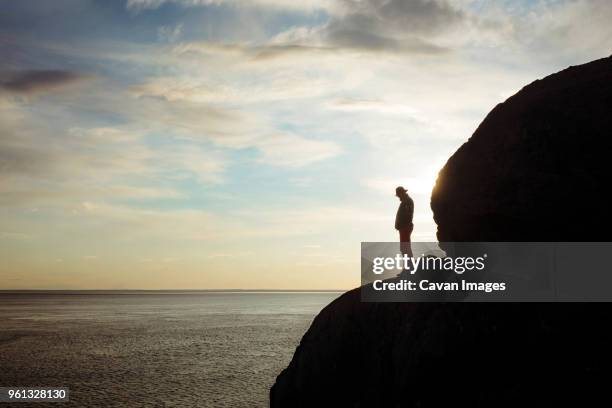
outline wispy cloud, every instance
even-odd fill
[[[341,153],[341,147],[337,144],[330,141],[312,140],[292,134],[279,134],[281,133],[268,136],[257,142],[257,147],[261,150],[262,154],[259,160],[262,163],[294,167],[298,167],[334,157]]]
[[[335,0],[306,0],[302,1],[282,0],[127,0],[126,5],[126,9],[138,12],[145,10],[156,9],[167,3],[176,4],[185,7],[189,7],[219,5],[227,5],[245,7],[271,7],[282,10],[300,10],[313,11],[322,9],[327,10],[336,8]]]
[[[443,0],[417,0],[408,2],[399,0],[382,1],[374,0],[358,1],[344,0],[340,2],[345,13],[332,19],[326,27],[322,35],[325,41],[338,47],[353,48],[374,51],[385,51],[409,53],[439,53],[446,50],[432,41],[436,35],[462,23],[465,19],[464,13]]]
[[[183,29],[183,25],[184,24],[180,23],[174,26],[160,26],[157,31],[158,39],[163,42],[167,42],[172,43],[177,41],[181,38]]]
[[[6,72],[0,75],[0,88],[6,91],[16,93],[29,94],[47,91],[60,88],[81,81],[89,76],[77,72],[62,70],[24,70],[15,72]]]

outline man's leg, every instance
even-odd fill
[[[400,248],[402,253],[410,257],[413,257],[411,246],[411,235],[413,228],[412,224],[411,226],[403,228],[399,230],[400,238]]]

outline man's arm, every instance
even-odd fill
[[[413,223],[414,207],[414,201],[409,197],[407,208],[407,213],[408,211],[407,218],[407,223],[411,224]]]
[[[395,223],[395,229],[398,230],[400,229],[401,217],[402,206],[400,202],[400,206],[399,206],[396,214]]]

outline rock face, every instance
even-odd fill
[[[612,309],[608,304],[555,304],[361,303],[359,290],[355,289],[335,300],[318,315],[300,343],[290,364],[278,377],[270,393],[271,407],[327,407],[549,406],[579,400],[583,403],[606,391],[612,359],[612,333],[608,327]],[[439,175],[431,203],[441,241],[610,241],[605,233],[612,223],[610,199],[605,194],[612,181],[612,170],[608,164],[612,154],[612,57],[565,70],[530,84],[491,112],[468,141],[449,160]]]
[[[612,57],[564,70],[532,83],[491,111],[469,140],[448,161],[440,173],[431,198],[431,205],[438,228],[438,241],[609,241],[608,228],[612,201],[606,191],[610,185],[612,171],[609,164],[612,157]]]

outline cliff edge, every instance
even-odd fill
[[[321,311],[301,341],[290,364],[278,377],[270,393],[270,407],[347,407],[542,406],[588,400],[605,393],[612,361],[610,319],[612,309],[606,304],[563,304],[361,303],[359,289],[344,294]],[[606,191],[612,180],[612,168],[608,165],[612,154],[612,57],[572,67],[530,84],[491,111],[473,135],[448,161],[440,173],[430,200],[441,241],[609,241],[611,203]]]

